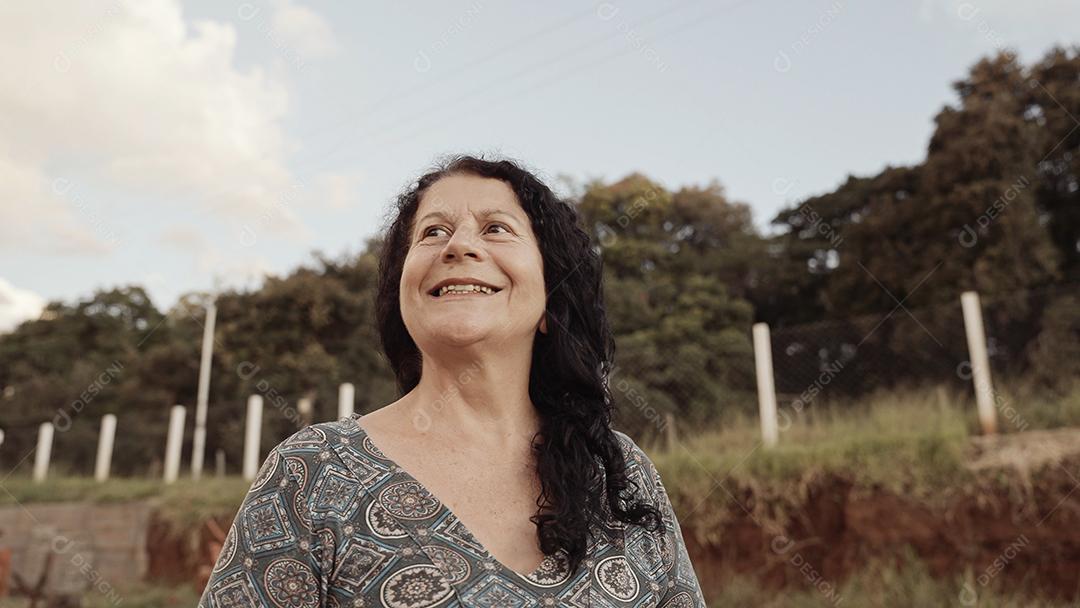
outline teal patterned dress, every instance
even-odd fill
[[[646,490],[648,500],[663,512],[667,533],[662,534],[606,517],[609,525],[594,528],[587,556],[575,573],[570,571],[563,551],[546,557],[538,568],[525,576],[499,563],[477,540],[455,515],[407,472],[378,450],[354,416],[308,426],[277,445],[265,460],[234,518],[198,608],[271,607],[384,607],[388,608],[471,607],[626,607],[705,608],[703,597],[668,496],[650,459],[626,434],[616,431],[627,461],[627,474]]]

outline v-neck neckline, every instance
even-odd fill
[[[432,499],[439,503],[439,509],[454,519],[457,524],[475,543],[476,548],[482,555],[482,560],[488,560],[501,570],[515,575],[526,580],[535,581],[538,575],[550,569],[549,565],[558,568],[558,572],[561,576],[566,568],[565,551],[560,549],[554,556],[545,554],[539,565],[526,574],[514,570],[495,557],[457,514],[452,511],[447,503],[431,491],[406,469],[393,459],[374,442],[367,430],[360,423],[363,414],[354,414],[352,418],[354,423],[360,431],[362,442],[365,438],[370,444],[392,468],[392,474],[400,476],[401,480],[412,483]]]

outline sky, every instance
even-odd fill
[[[37,316],[48,301],[77,302],[102,289],[141,284],[164,312],[184,293],[222,288],[255,289],[267,274],[280,276],[314,261],[314,251],[335,258],[361,252],[366,238],[379,233],[394,196],[443,157],[457,152],[514,158],[564,194],[567,181],[617,180],[637,170],[670,189],[719,181],[731,200],[748,204],[762,233],[781,209],[835,188],[848,177],[923,160],[936,113],[955,100],[951,86],[981,57],[1008,48],[1030,65],[1054,45],[1080,44],[1080,3],[1070,0],[1024,3],[1007,0],[924,0],[852,3],[839,0],[744,0],[495,2],[488,0],[394,3],[295,1],[13,0],[0,3],[0,333]]]

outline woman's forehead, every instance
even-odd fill
[[[524,212],[520,205],[514,192],[507,183],[499,179],[465,175],[453,175],[441,179],[427,189],[421,198],[416,215],[420,219],[429,214],[437,214],[449,219],[457,219],[467,214],[480,216],[501,212],[516,218],[523,218]]]

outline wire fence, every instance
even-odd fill
[[[805,405],[815,400],[856,402],[868,393],[922,386],[943,386],[972,393],[972,367],[960,298],[956,302],[914,309],[900,306],[889,312],[778,328],[771,332],[772,370],[779,406]],[[608,382],[615,403],[617,427],[653,438],[673,432],[683,434],[721,423],[729,412],[757,415],[758,395],[751,327],[737,327],[686,344],[620,346],[622,355]],[[48,410],[48,416],[11,410],[11,390],[0,391],[2,442],[0,446],[0,475],[30,471],[41,423],[50,421],[55,428],[52,463],[58,473],[92,475],[103,413],[109,410],[119,416],[112,471],[119,475],[155,475],[161,472],[171,404],[159,395],[136,397],[117,393],[110,381],[124,370],[109,367],[77,372],[87,388],[82,394],[57,399],[63,406]],[[1080,283],[983,296],[981,306],[989,364],[995,387],[1032,386],[1049,389],[1080,377]],[[230,399],[215,399],[208,410],[206,468],[213,470],[215,451],[222,449],[230,472],[237,472],[243,455],[244,417],[246,394]],[[265,386],[251,386],[266,399],[260,438],[263,452],[303,426],[295,408],[302,395],[282,395]],[[312,419],[331,420],[338,414],[337,386],[319,386]],[[182,441],[184,454],[191,454],[195,408],[189,408]],[[108,407],[109,402],[134,403],[129,408]],[[375,391],[383,399],[386,387]]]
[[[971,387],[971,364],[960,298],[953,303],[915,309],[899,307],[887,313],[780,328],[770,333],[777,394],[790,398],[825,393],[829,398],[855,398],[873,391],[903,386],[944,385],[959,390]],[[1034,382],[1048,387],[1076,373],[1074,367],[1053,354],[1056,347],[1066,348],[1071,340],[1075,345],[1080,285],[1069,284],[981,297],[982,313],[991,372],[997,383]]]

